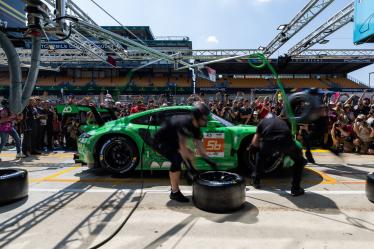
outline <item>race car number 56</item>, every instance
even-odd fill
[[[203,140],[206,151],[208,155],[208,156],[215,157],[224,157],[224,133],[204,133]]]

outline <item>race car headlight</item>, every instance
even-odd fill
[[[81,134],[80,138],[90,138],[91,136],[91,135],[87,133],[82,133],[84,134]]]

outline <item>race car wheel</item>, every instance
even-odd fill
[[[369,200],[370,201],[374,203],[374,173],[370,174],[368,174],[366,184],[366,195]]]
[[[105,142],[104,142],[100,149],[99,156],[100,165],[105,169],[113,173],[118,173],[122,174],[127,173],[135,169],[137,165],[138,161],[138,152],[136,147],[133,141],[129,139],[124,137],[117,136],[110,138]]]
[[[0,169],[0,204],[6,204],[23,198],[28,196],[28,173],[26,170],[18,169]]]
[[[274,173],[282,169],[283,168],[283,164],[284,156],[282,153],[276,152],[274,154],[269,157],[266,161],[264,170],[263,174],[269,174]],[[247,164],[250,171],[255,167],[257,153],[253,153],[249,151],[249,146],[248,144],[244,153],[244,162]]]
[[[207,171],[196,176],[193,182],[193,201],[196,207],[205,211],[220,213],[224,213],[234,211],[240,209],[243,205],[245,201],[245,188],[246,186],[244,178],[237,174],[228,172],[218,171]]]

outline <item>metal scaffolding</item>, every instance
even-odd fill
[[[294,46],[288,51],[288,55],[295,56],[308,49],[314,45],[325,41],[325,38],[332,34],[353,20],[354,8],[354,4],[353,2],[347,6],[342,10],[340,11],[330,19],[301,41]]]
[[[290,39],[302,29],[311,21],[317,16],[327,7],[335,0],[311,0],[291,21],[290,23],[279,26],[280,33],[268,44],[266,48],[262,49],[265,55],[270,56],[286,43]]]
[[[178,54],[178,59],[186,61],[192,59],[198,61],[209,61],[221,59],[230,58],[237,56],[241,56],[240,60],[247,59],[249,55],[255,53],[257,50],[189,50],[179,50],[171,49],[169,50],[160,50],[161,53],[168,54]],[[77,49],[41,49],[41,60],[43,65],[48,65],[51,63],[59,64],[72,63],[103,62],[99,56],[92,57],[92,55]],[[374,49],[309,49],[293,57],[299,59],[308,59],[312,58],[327,59],[374,59]],[[126,61],[130,62],[133,61],[141,61],[148,62],[153,58],[146,54],[142,55],[135,50],[129,51]],[[16,48],[16,50],[19,56],[21,63],[26,64],[30,64],[31,49]],[[0,64],[7,65],[7,60],[4,51],[0,48]],[[166,63],[172,64],[174,63],[166,60]],[[165,63],[164,59],[159,60]]]

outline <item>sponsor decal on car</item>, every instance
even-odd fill
[[[225,137],[224,133],[203,133],[203,142],[208,156],[213,157],[224,157],[224,145]]]

